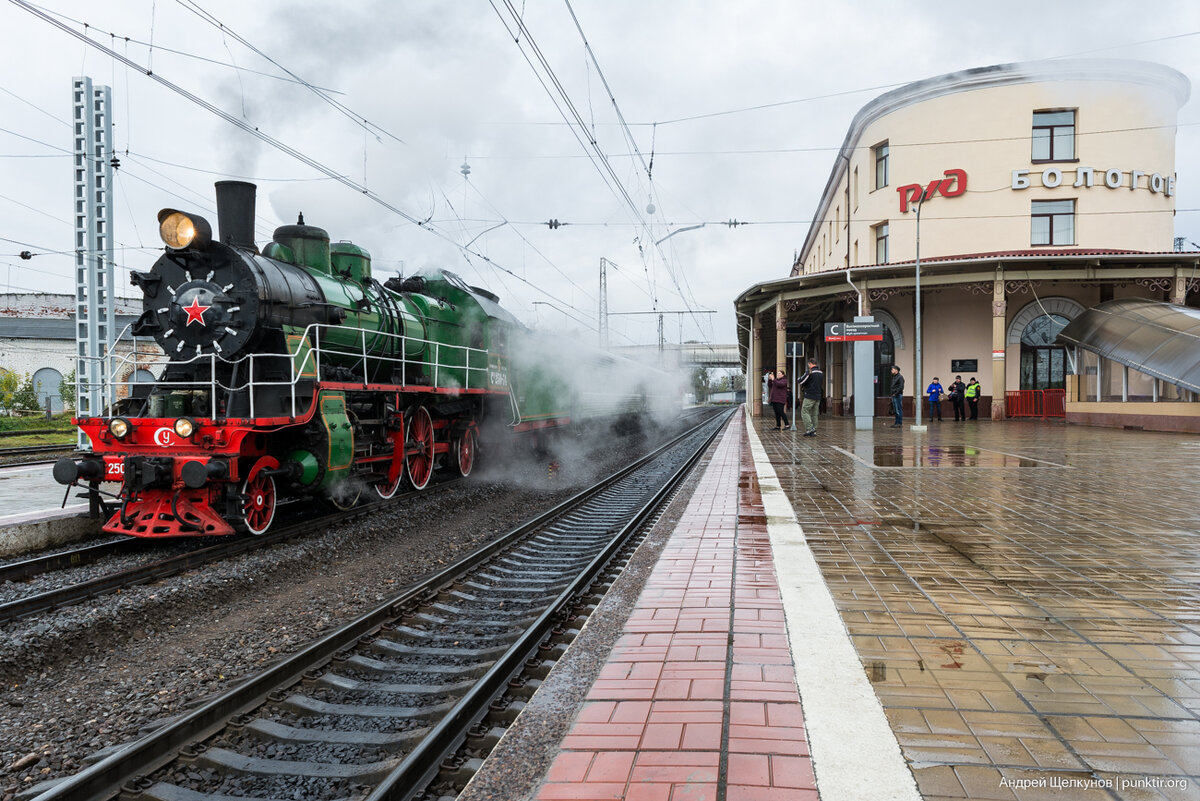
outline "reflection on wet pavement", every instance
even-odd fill
[[[948,467],[972,467],[995,468],[1018,467],[1064,467],[1064,464],[966,445],[875,445],[864,452],[853,452],[834,446],[836,450],[864,463],[877,467],[920,467],[925,468]]]
[[[1020,456],[963,445],[930,445],[922,447],[876,445],[873,449],[872,464],[882,467],[1021,467],[1052,466],[1045,462]]]
[[[824,420],[817,439],[758,429],[925,799],[1200,799],[1200,515],[1197,437],[1076,427],[1037,422],[980,423],[918,434],[905,430],[854,431],[853,421]],[[1035,470],[965,469],[1039,467]]]

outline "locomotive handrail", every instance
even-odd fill
[[[332,353],[345,357],[355,352],[343,346],[329,346],[321,335],[324,331],[355,332],[359,340],[356,356],[361,369],[363,383],[369,383],[372,365],[391,364],[399,367],[402,376],[407,376],[409,363],[427,364],[431,371],[430,389],[472,389],[472,374],[484,373],[481,388],[488,387],[487,373],[490,368],[490,350],[462,345],[450,345],[432,340],[358,327],[314,323],[307,326],[294,348],[288,348],[282,353],[252,353],[232,360],[218,353],[199,354],[183,359],[173,359],[170,354],[148,354],[143,352],[113,353],[98,357],[80,357],[81,362],[107,362],[106,378],[99,383],[103,392],[115,402],[122,387],[129,398],[139,381],[116,381],[115,377],[128,369],[133,376],[137,370],[171,364],[187,365],[207,362],[209,377],[206,381],[174,381],[157,378],[156,387],[196,391],[202,388],[208,391],[209,418],[217,418],[218,393],[235,393],[257,387],[287,387],[292,416],[296,417],[299,386],[310,368],[319,380],[322,364]],[[288,359],[290,377],[281,381],[256,381],[255,361]],[[226,384],[216,378],[218,362],[235,367],[244,366],[246,373],[244,382]],[[395,345],[374,356],[368,351],[366,338],[369,333],[377,344],[381,338],[394,340]],[[408,347],[414,344],[433,354],[429,363],[415,361],[408,356]],[[443,363],[444,349],[463,355],[462,365]],[[466,382],[448,381],[443,385],[444,371],[461,371]],[[249,393],[249,417],[257,417],[257,393]],[[79,386],[85,391],[92,388],[91,383],[82,378]]]

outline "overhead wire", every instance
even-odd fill
[[[652,159],[649,164],[641,151],[620,107],[613,90],[607,79],[576,13],[569,0],[563,0],[584,46],[586,52],[609,98],[623,134],[651,184],[653,180]],[[693,307],[696,303],[694,293],[687,278],[686,271],[680,271],[683,275],[683,284],[687,287],[686,291],[680,284],[678,275],[666,253],[659,246],[659,240],[654,240],[654,246],[666,269],[688,312],[698,329],[702,328],[701,322]],[[635,207],[635,212],[640,220],[640,213]],[[656,133],[657,125],[651,130]]]
[[[235,70],[240,73],[244,72],[261,77],[283,82],[300,84],[301,82],[293,78],[265,72],[244,67],[181,50],[169,48],[153,42],[154,12],[152,8],[151,32],[152,36],[150,41],[141,40],[135,37],[124,36],[78,19],[62,12],[31,4],[45,12],[72,23],[123,41],[127,47],[131,43],[139,46],[146,47],[150,53],[156,50],[185,58]],[[319,87],[323,92],[341,95],[340,91],[325,87]],[[152,69],[152,56],[147,66]]]
[[[446,233],[429,225],[427,220],[421,220],[391,203],[375,192],[327,166],[321,162],[271,136],[147,68],[129,60],[120,54],[54,18],[26,0],[8,0],[13,4],[107,55],[143,72],[147,77],[263,142],[353,190],[416,226],[431,233],[457,248],[463,247]],[[571,305],[543,288],[506,268],[483,254],[467,250],[472,254],[490,263],[544,295],[566,305]]]
[[[547,256],[522,234],[514,229],[518,237],[552,268],[579,290],[590,300],[595,301],[595,297],[577,283],[551,259]],[[467,180],[468,184],[474,193],[494,212],[500,216],[503,225],[512,225],[511,221],[507,219],[474,182]],[[544,221],[537,225],[545,225]]]
[[[344,104],[331,97],[328,92],[312,84],[264,52],[247,39],[231,29],[193,0],[175,0],[179,4],[222,32],[228,34],[245,47],[266,60],[356,124],[374,134],[378,138],[381,134],[401,144],[405,144],[404,140],[381,126],[375,124],[355,112]]]
[[[546,77],[556,90],[552,91],[521,45],[521,35],[516,35],[493,1],[492,6],[547,93],[593,164],[600,170],[606,184],[623,200],[637,224],[653,243],[654,236],[636,203],[630,195],[594,135],[587,136],[586,144],[576,131],[588,132],[588,125],[576,108],[570,96],[524,22],[523,16],[517,12],[509,0],[502,0],[512,15],[518,29],[541,65]],[[619,106],[590,47],[579,23],[568,3],[569,8],[594,65],[609,94],[610,99],[619,115]],[[653,307],[658,307],[658,293],[646,257],[646,249],[641,245],[639,237],[635,242],[643,259],[645,273]],[[668,272],[681,300],[688,305],[686,296],[665,254],[659,249],[658,254],[668,268]],[[649,168],[626,125],[623,130],[642,162],[644,168],[649,175]],[[572,124],[565,107],[576,122]],[[694,311],[689,308],[695,320]],[[592,156],[593,151],[598,159]]]
[[[635,220],[645,223],[635,201],[631,197],[610,163],[607,155],[592,136],[581,137],[580,133],[587,133],[588,126],[547,58],[526,26],[523,17],[514,7],[511,0],[501,0],[512,16],[521,35],[515,35],[494,0],[488,0],[497,15],[547,93],[555,107],[568,123],[574,120],[569,129],[589,156],[589,160],[600,173],[606,186],[621,200],[632,213]],[[533,60],[521,42],[522,35],[533,55]],[[534,58],[541,66],[541,72],[533,62]],[[547,79],[553,87],[547,85]]]

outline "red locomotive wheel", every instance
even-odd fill
[[[242,521],[249,533],[257,536],[265,533],[272,523],[276,508],[276,489],[274,479],[269,476],[264,476],[261,472],[243,483],[242,492],[246,499],[242,507]]]
[[[386,472],[381,481],[374,484],[374,488],[381,499],[390,499],[394,497],[403,482],[404,474],[404,470],[400,469],[397,473],[395,480],[389,485]]]
[[[476,458],[477,438],[474,430],[468,429],[457,441],[455,450],[456,456],[456,467],[459,474],[463,477],[469,476],[472,471]]]
[[[406,466],[409,479],[415,489],[420,490],[426,487],[432,475],[434,466],[434,432],[432,420],[427,410],[423,407],[418,407],[411,417],[409,423],[408,435],[406,439]]]

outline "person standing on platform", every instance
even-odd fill
[[[775,414],[776,430],[781,431],[790,429],[790,422],[785,411],[789,392],[788,381],[783,370],[777,370],[768,383],[769,391],[769,400]]]
[[[929,418],[932,422],[935,416],[938,421],[942,421],[941,397],[944,390],[937,377],[934,377],[926,390],[928,396],[930,409]]]
[[[973,376],[964,390],[964,395],[970,408],[970,420],[978,420],[978,406],[981,386]]]
[[[957,375],[954,382],[949,387],[949,397],[953,406],[955,417],[955,421],[961,421],[966,420],[966,413],[964,405],[964,395],[966,386],[962,381],[961,375]]]
[[[898,427],[902,425],[903,410],[902,405],[905,383],[905,379],[900,373],[900,368],[894,364],[891,368],[891,402],[895,420],[892,427]]]
[[[808,369],[806,374],[798,383],[798,388],[802,393],[803,397],[801,415],[805,430],[804,437],[816,436],[820,407],[824,390],[824,377],[816,359],[809,357],[808,362]]]

